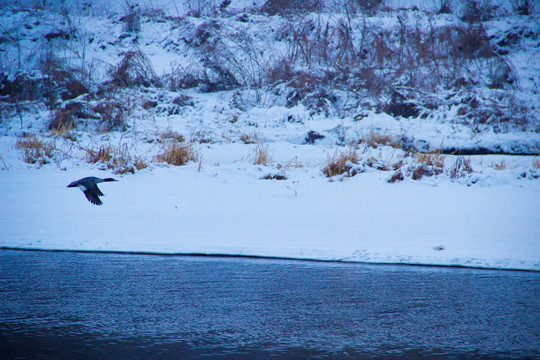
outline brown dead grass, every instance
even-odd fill
[[[106,145],[102,145],[95,149],[86,149],[86,160],[90,163],[98,163],[100,162],[106,164],[107,168],[114,171],[117,174],[135,173],[135,170],[142,170],[148,166],[145,160],[141,156],[135,155],[131,155],[127,144],[122,144],[117,147],[108,144]]]
[[[253,144],[257,143],[257,139],[256,135],[251,135],[246,133],[242,133],[240,137],[240,140],[245,144]]]
[[[417,153],[414,155],[415,159],[415,163],[410,165],[408,169],[408,175],[412,174],[412,180],[419,180],[425,177],[429,177],[442,174],[444,170],[444,164],[446,156],[442,155],[440,151],[435,152],[425,153]]]
[[[86,149],[86,158],[88,162],[94,164],[100,162],[108,163],[112,159],[112,155],[114,151],[113,147],[109,144],[105,145],[101,145],[96,149]]]
[[[322,172],[328,177],[332,177],[338,175],[346,174],[348,176],[353,176],[357,174],[357,171],[353,169],[353,165],[358,163],[358,155],[355,149],[352,148],[347,151],[336,151],[332,156],[328,158],[327,163]]]
[[[53,153],[56,148],[54,143],[43,140],[39,138],[35,135],[26,135],[23,137],[17,139],[15,144],[16,148],[23,151],[24,159],[25,163],[43,165],[50,162],[53,156]]]
[[[386,134],[381,133],[377,133],[373,130],[370,130],[370,133],[362,138],[362,142],[366,143],[369,146],[373,148],[377,148],[380,146],[390,146],[394,148],[401,148],[401,142],[393,136]]]
[[[168,130],[160,134],[160,138],[159,142],[163,143],[172,140],[176,141],[181,143],[185,141],[185,140],[184,136],[175,131],[171,130]]]
[[[419,153],[415,154],[417,164],[423,164],[429,166],[441,168],[441,169],[444,168],[444,164],[446,157],[444,154],[443,156],[439,150],[435,152],[423,153]]]
[[[253,164],[256,165],[261,165],[266,166],[270,164],[271,164],[272,160],[271,156],[269,154],[269,149],[268,145],[262,145],[259,141],[252,152]]]
[[[493,169],[498,170],[503,170],[507,169],[507,164],[505,160],[504,159],[499,163],[492,163],[491,166]]]
[[[194,149],[192,144],[179,144],[175,142],[171,142],[165,146],[163,153],[157,156],[157,162],[165,162],[169,164],[177,166],[181,166],[186,164],[190,161],[197,161],[199,157],[198,153]]]

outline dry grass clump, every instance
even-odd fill
[[[409,168],[409,172],[412,173],[412,180],[419,180],[425,176],[430,176],[439,175],[443,173],[445,156],[439,151],[438,152],[428,153],[422,153],[416,154],[416,163]]]
[[[24,155],[24,159],[25,163],[42,165],[49,163],[53,157],[53,153],[56,148],[54,143],[45,141],[40,139],[35,135],[26,135],[22,138],[18,138],[15,145],[17,149],[23,150]]]
[[[262,145],[259,141],[256,146],[253,150],[252,152],[253,164],[256,165],[264,165],[264,166],[268,165],[272,162],[272,158],[269,154],[269,149],[268,145]]]
[[[536,158],[533,161],[532,167],[535,169],[540,169],[540,159]]]
[[[377,133],[370,129],[370,133],[362,138],[362,142],[366,143],[369,146],[373,148],[378,148],[380,145],[385,146],[390,146],[394,148],[401,148],[401,142],[393,136],[386,134],[381,133]]]
[[[62,137],[63,139],[73,141],[73,142],[77,140],[76,135],[72,132],[72,128],[70,128],[66,126],[62,126],[58,128],[53,130],[54,135],[58,137]]]
[[[404,180],[405,176],[410,176],[414,180],[419,180],[426,176],[428,177],[442,174],[444,171],[444,163],[446,156],[442,155],[440,151],[436,152],[430,153],[418,153],[414,155],[415,157],[414,163],[408,165],[404,174],[402,170],[404,163],[400,161],[391,167],[396,171],[388,181],[388,182],[392,183]],[[457,173],[467,171],[470,161],[468,163],[465,161],[457,165],[453,165],[455,169],[458,166]]]
[[[256,136],[257,135],[250,135],[246,133],[242,133],[240,137],[240,140],[245,144],[253,144],[257,143]]]
[[[505,160],[504,159],[499,163],[492,163],[491,166],[493,169],[498,170],[505,170],[507,168],[507,164]]]
[[[58,132],[64,133],[74,128],[76,124],[75,125],[75,120],[74,115],[72,111],[67,109],[60,109],[55,111],[54,115],[49,124],[48,128],[53,131]]]
[[[436,167],[440,168],[444,168],[444,162],[446,158],[446,156],[444,155],[439,151],[435,152],[429,153],[417,153],[416,156],[416,163],[420,164],[424,164],[428,166]]]
[[[409,170],[412,171],[412,179],[415,180],[419,180],[426,176],[431,177],[429,176],[439,175],[443,173],[443,169],[435,167],[431,167],[425,164],[420,164]]]
[[[390,169],[390,165],[381,159],[371,156],[366,160],[365,164],[370,167],[381,171],[389,171]]]
[[[358,172],[354,165],[358,165],[358,155],[355,149],[348,149],[350,150],[341,152],[336,151],[327,161],[327,165],[324,167],[323,172],[327,177],[332,177],[338,175],[346,174],[347,177],[355,176]]]
[[[116,174],[135,173],[135,170],[141,170],[147,167],[147,164],[143,158],[137,155],[133,156],[130,153],[126,143],[122,146],[118,148],[114,151],[112,160],[106,165],[110,169],[114,169]]]
[[[178,142],[184,142],[185,140],[184,136],[175,131],[169,129],[165,132],[163,132],[160,136],[160,140],[157,140],[161,143],[163,143],[172,140]]]
[[[131,155],[127,144],[123,144],[117,147],[108,144],[99,146],[97,149],[86,149],[86,160],[90,163],[96,163],[101,162],[106,164],[107,168],[115,171],[116,174],[135,173],[135,170],[140,170],[145,168],[148,166],[145,160],[141,157],[136,155],[134,156]]]
[[[103,163],[109,162],[112,158],[112,154],[114,150],[110,144],[106,144],[108,145],[102,145],[100,146],[96,149],[86,149],[86,158],[88,162],[94,164],[100,162],[105,162]]]
[[[294,156],[296,157],[288,161],[285,165],[288,168],[303,168],[304,166],[303,164],[298,161],[298,156]],[[280,165],[281,166],[283,167],[283,165],[279,164],[278,165],[278,170]]]
[[[198,153],[194,149],[192,144],[179,144],[174,142],[170,142],[164,149],[164,152],[157,156],[157,162],[165,162],[172,165],[179,166],[184,165],[190,161],[197,161],[199,157]]]

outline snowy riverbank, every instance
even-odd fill
[[[198,169],[196,164],[178,168],[158,168],[132,176],[116,176],[120,182],[99,185],[106,195],[102,207],[92,206],[79,190],[65,188],[70,181],[88,175],[105,176],[109,174],[81,167],[63,171],[53,168],[5,170],[0,177],[0,197],[2,205],[0,216],[0,247],[16,248],[115,251],[187,254],[191,253],[263,256],[305,259],[390,263],[455,265],[491,268],[540,270],[540,182],[535,181],[471,187],[442,180],[436,183],[408,181],[390,185],[376,172],[359,175],[342,182],[331,182],[307,169],[294,169],[293,180],[273,181],[258,179],[266,173],[262,167],[233,164]]]

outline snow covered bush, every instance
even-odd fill
[[[453,179],[457,179],[465,176],[474,172],[474,171],[471,164],[471,160],[470,158],[466,159],[462,156],[458,156],[455,161],[454,165],[451,167],[450,172],[450,177]]]

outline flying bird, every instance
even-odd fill
[[[119,181],[112,178],[107,178],[103,179],[95,177],[86,177],[75,181],[69,184],[67,187],[79,187],[83,192],[88,200],[93,204],[98,206],[103,204],[99,197],[104,195],[97,186],[97,184],[102,182],[106,182]]]

